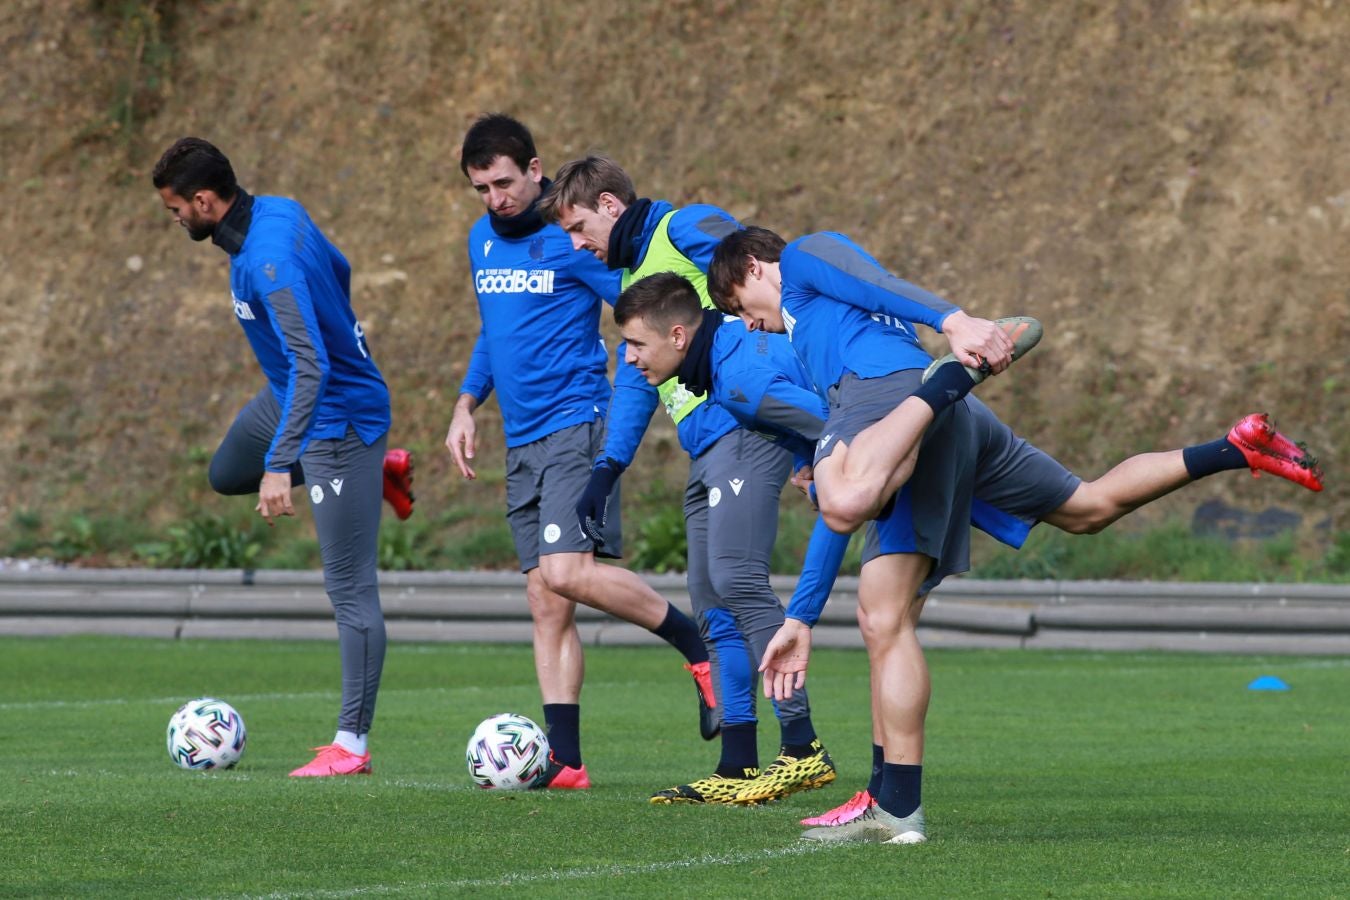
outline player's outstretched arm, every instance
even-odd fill
[[[765,697],[780,701],[790,699],[795,691],[804,687],[811,646],[811,629],[802,621],[788,617],[767,646],[758,671],[763,672]]]
[[[476,478],[476,473],[470,463],[476,453],[476,423],[473,416],[473,412],[477,405],[476,399],[470,394],[461,394],[456,404],[445,442],[454,462],[465,479],[472,480]]]

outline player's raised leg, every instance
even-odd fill
[[[818,460],[815,475],[821,514],[832,529],[842,533],[852,532],[880,514],[891,497],[911,477],[919,447],[927,428],[940,412],[962,398],[987,375],[960,365],[951,354],[931,364],[924,374],[922,384],[912,379],[899,404],[887,400],[894,408],[846,440],[840,439],[829,456]],[[995,320],[1013,341],[1013,361],[1022,357],[1038,343],[1042,334],[1040,323],[1028,316]],[[831,436],[828,432],[821,440],[828,442]]]
[[[1083,482],[1064,504],[1043,516],[1041,520],[1071,533],[1088,534],[1100,532],[1123,516],[1198,479],[1220,472],[1250,468],[1254,474],[1269,472],[1317,492],[1322,489],[1322,470],[1305,448],[1276,431],[1266,414],[1252,414],[1239,421],[1225,437],[1187,448],[1138,454],[1123,461],[1092,482]]]

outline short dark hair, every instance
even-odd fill
[[[623,291],[614,306],[614,320],[620,328],[634,319],[642,319],[653,329],[660,331],[677,324],[689,326],[700,321],[702,314],[701,300],[694,285],[686,278],[671,271],[647,276],[635,282]]]
[[[531,161],[538,156],[532,135],[528,128],[517,119],[503,113],[489,113],[478,118],[469,129],[464,138],[461,150],[461,171],[468,177],[468,168],[487,169],[498,156],[505,156],[515,162],[522,172],[527,170]]]
[[[235,196],[238,186],[232,166],[224,154],[208,141],[194,137],[185,137],[178,140],[163,153],[153,170],[152,181],[156,189],[167,187],[177,196],[189,199],[199,190],[211,190],[223,200],[230,200]]]
[[[734,307],[732,291],[745,284],[751,257],[764,262],[779,262],[786,241],[770,229],[754,226],[748,226],[724,237],[716,247],[707,275],[707,287],[710,298],[720,311],[735,315],[740,313]]]
[[[558,171],[548,191],[543,195],[538,208],[545,221],[557,222],[559,207],[580,207],[591,210],[598,209],[600,193],[611,193],[626,206],[631,206],[637,201],[636,190],[630,177],[614,160],[604,156],[592,155],[563,164]]]

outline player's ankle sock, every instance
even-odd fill
[[[757,732],[756,723],[738,723],[729,725],[724,724],[721,733],[722,746],[720,760],[715,773],[725,777],[744,778],[746,769],[758,769]]]
[[[975,384],[963,366],[956,364],[948,364],[939,367],[927,382],[923,383],[911,394],[931,407],[935,415],[958,401],[968,394]]]
[[[802,717],[781,721],[781,743],[784,752],[790,755],[799,757],[809,755],[814,752],[810,746],[817,736],[809,714]]]
[[[573,768],[581,768],[582,760],[579,742],[579,704],[544,704],[543,708],[549,744],[554,760],[562,765]]]
[[[1247,463],[1242,452],[1224,437],[1207,443],[1183,448],[1183,462],[1190,477],[1194,480],[1222,471],[1245,468]]]
[[[895,816],[902,818],[911,814],[921,803],[922,766],[883,763],[882,784],[877,798],[878,806]]]
[[[651,631],[677,649],[692,664],[709,661],[709,655],[698,628],[694,621],[678,609],[668,603],[667,613],[663,623]]]
[[[366,754],[368,743],[366,735],[358,735],[353,732],[339,730],[336,734],[333,743],[356,755],[361,756]]]
[[[884,748],[880,745],[872,744],[872,760],[871,773],[867,789],[872,798],[878,797],[881,791],[884,757]]]

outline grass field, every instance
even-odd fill
[[[0,896],[272,897],[439,896],[529,892],[530,896],[1003,897],[1350,897],[1350,659],[938,650],[929,654],[935,687],[924,787],[931,841],[923,846],[818,848],[798,841],[797,819],[837,804],[863,785],[869,764],[865,656],[855,651],[818,652],[811,679],[817,727],[840,767],[838,783],[763,808],[657,808],[645,802],[650,791],[711,772],[717,749],[697,739],[692,690],[673,653],[652,649],[588,649],[582,742],[595,786],[590,792],[505,794],[476,790],[465,773],[462,746],[480,718],[509,709],[537,716],[538,702],[528,647],[392,645],[372,745],[376,773],[369,778],[293,781],[285,773],[333,735],[337,649],[328,643],[182,642],[96,638],[5,639],[0,650]],[[164,753],[164,726],[179,703],[198,695],[218,695],[237,706],[249,727],[249,746],[238,769],[213,775],[179,771]],[[1261,674],[1277,674],[1293,687],[1288,693],[1250,692],[1245,685]],[[765,762],[777,747],[777,727],[770,722],[760,743]]]

